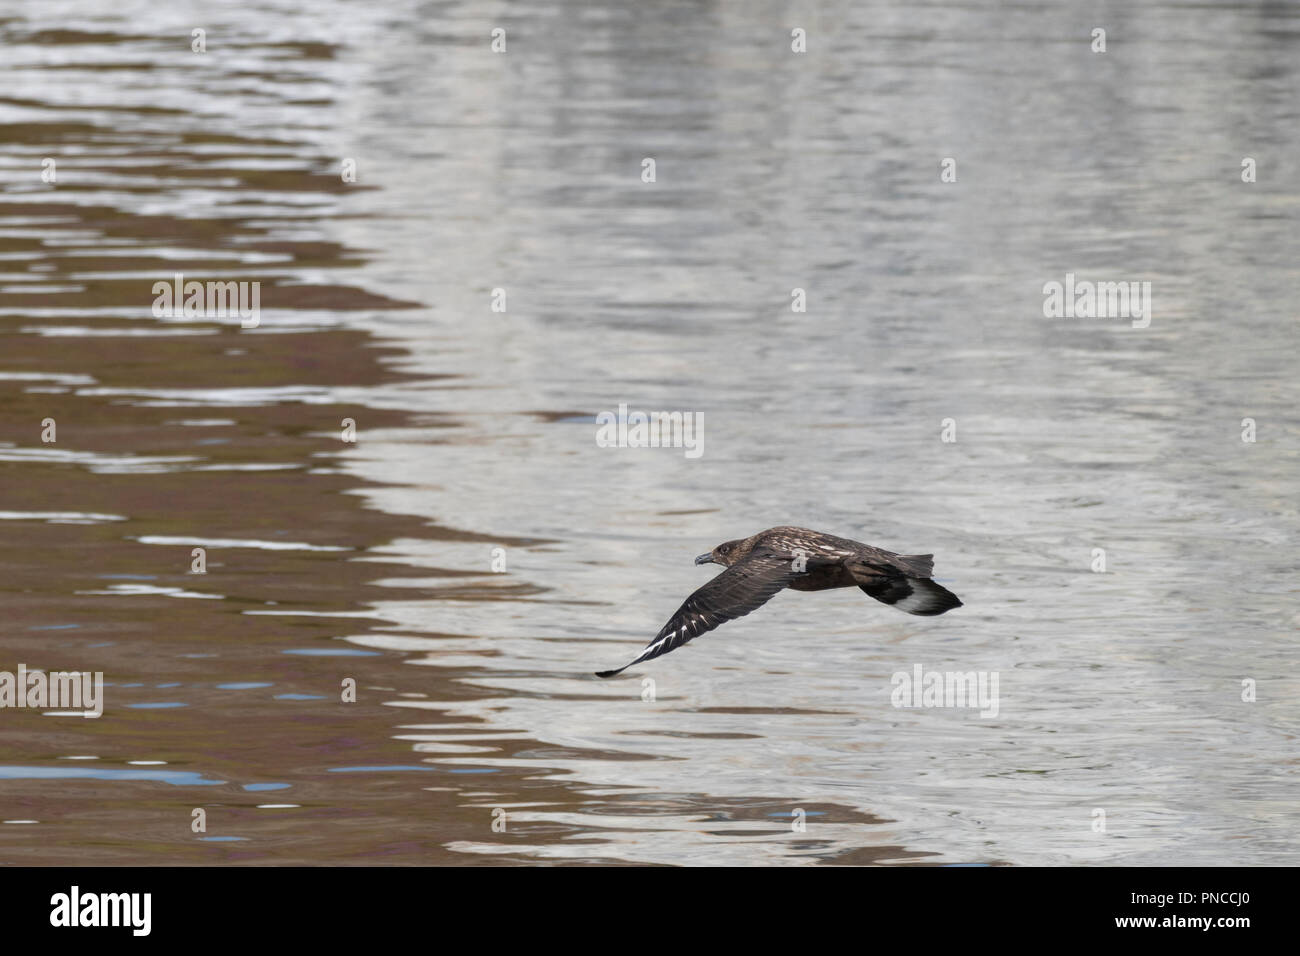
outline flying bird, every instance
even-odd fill
[[[636,664],[661,656],[730,620],[749,614],[785,588],[810,591],[856,586],[871,597],[913,615],[938,616],[963,604],[953,593],[932,581],[933,555],[901,555],[849,539],[797,527],[780,526],[744,538],[726,542],[695,558],[695,565],[715,563],[726,569],[692,594],[636,659],[618,669],[596,672],[596,677],[609,678]]]

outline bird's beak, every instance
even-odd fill
[[[712,563],[714,560],[712,552],[707,552],[696,557],[694,560],[694,565],[702,565]]]

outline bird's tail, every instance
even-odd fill
[[[924,579],[930,578],[933,571],[933,554],[925,554],[921,555],[893,555],[891,563],[909,576]]]
[[[950,591],[928,578],[906,577],[901,576],[876,583],[859,585],[862,591],[875,599],[910,614],[924,616],[935,616],[962,605],[961,601]]]

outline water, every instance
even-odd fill
[[[1294,5],[686,4],[152,4],[9,4],[0,10],[0,268],[3,669],[103,670],[106,705],[101,719],[0,710],[0,821],[0,862],[14,863],[1020,863],[1280,864],[1296,862],[1296,438],[1300,9]],[[690,559],[721,541],[787,522],[937,557],[936,576],[966,602],[943,618],[909,618],[848,591],[780,595],[761,611],[609,683],[590,673],[626,662],[710,572]],[[262,282],[260,327],[241,330],[238,318],[153,318],[153,282],[191,277]],[[701,413],[705,451],[597,448],[594,417],[619,407]],[[998,673],[999,712],[891,707],[891,676],[914,668]],[[1044,282],[1150,280],[1153,320],[1044,318]],[[192,548],[207,547],[207,574],[190,574]],[[790,53],[791,28],[808,30],[808,53]],[[495,26],[507,29],[507,53],[488,48]],[[1256,159],[1258,182],[1241,182],[1242,158]]]

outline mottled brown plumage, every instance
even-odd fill
[[[782,526],[769,529],[746,538],[726,542],[695,559],[697,564],[718,563],[727,569],[691,595],[635,660],[615,670],[596,672],[599,677],[611,677],[638,663],[660,656],[704,633],[755,610],[784,588],[812,591],[855,586],[877,600],[916,615],[933,616],[962,605],[955,595],[931,580],[933,555],[901,555],[855,541],[797,527]]]

